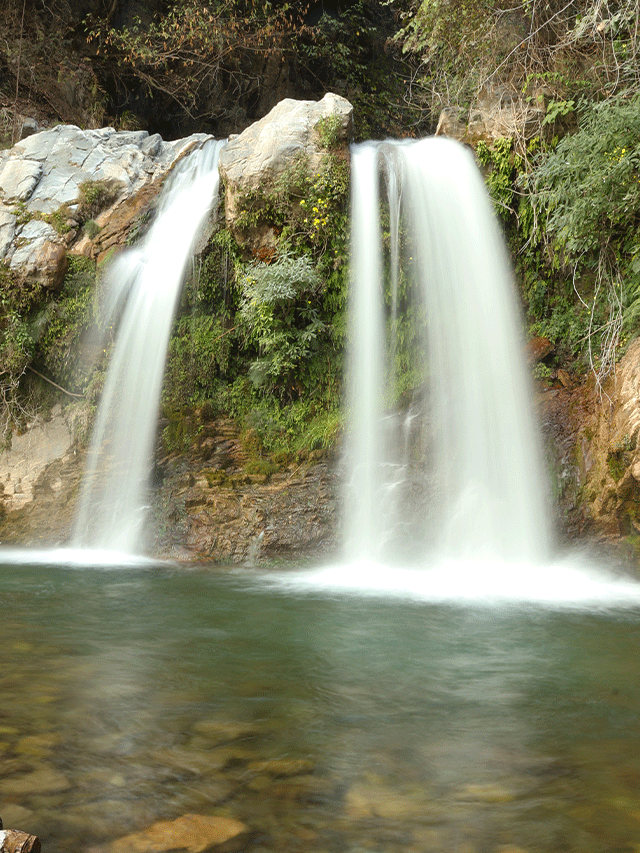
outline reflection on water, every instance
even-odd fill
[[[246,849],[257,851],[404,851],[637,851],[640,832],[639,622],[637,609],[598,611],[448,604],[307,590],[293,594],[255,576],[147,566],[79,571],[44,564],[0,567],[0,649],[0,812],[5,824],[41,835],[46,853],[85,850],[183,813],[220,814],[241,820],[252,833]]]

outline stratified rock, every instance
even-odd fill
[[[226,189],[225,207],[227,224],[239,240],[255,252],[258,246],[266,246],[274,242],[274,233],[268,221],[260,221],[260,196],[266,197],[280,178],[295,167],[312,176],[319,171],[326,156],[326,127],[331,124],[332,144],[345,145],[351,137],[353,107],[346,99],[329,92],[319,102],[285,99],[279,103],[263,118],[229,141],[220,155],[220,174]],[[256,225],[239,227],[238,221],[249,198]]]
[[[33,422],[25,432],[13,436],[11,447],[0,452],[0,486],[6,511],[18,510],[34,499],[34,485],[53,461],[64,457],[70,451],[73,440],[72,434],[59,406],[54,411],[50,420],[44,421],[39,419]],[[55,489],[55,482],[50,487]]]
[[[619,536],[640,536],[640,340],[635,340],[629,347],[618,367],[615,375],[597,397],[598,409],[594,422],[586,427],[575,444],[580,455],[580,467],[583,473],[583,490],[592,519],[602,532]]]
[[[206,851],[230,853],[242,849],[249,835],[247,827],[239,821],[227,817],[186,814],[172,821],[161,821],[154,824],[144,831],[127,835],[107,845],[94,848],[92,853],[160,853],[185,850],[189,853],[202,853]]]
[[[152,183],[157,193],[162,178],[183,155],[209,137],[200,133],[174,142],[165,142],[156,134],[150,137],[147,131],[116,131],[112,128],[84,130],[72,125],[61,125],[28,136],[8,151],[0,151],[0,262],[7,264],[20,280],[32,279],[54,289],[64,275],[66,246],[73,241],[74,234],[60,235],[44,219],[59,211],[72,214],[77,210],[84,184],[89,181],[102,182],[109,188],[108,217],[125,201]]]

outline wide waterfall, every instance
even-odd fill
[[[118,323],[117,333],[90,447],[74,534],[74,546],[134,553],[139,550],[161,387],[172,321],[187,267],[204,224],[216,203],[219,183],[218,156],[222,143],[211,140],[189,155],[175,171],[164,192],[155,221],[139,245],[119,257],[111,269],[103,324],[107,328]]]
[[[544,465],[534,427],[514,286],[506,253],[481,176],[469,151],[451,140],[432,138],[416,142],[366,143],[352,150],[352,247],[349,416],[350,434],[345,457],[347,469],[345,536],[348,559],[391,559],[410,550],[414,557],[497,559],[528,562],[548,558],[550,537],[544,498]],[[403,399],[398,365],[416,381],[410,399]]]

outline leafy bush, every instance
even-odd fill
[[[535,331],[554,338],[554,331],[574,352],[582,345],[599,382],[610,373],[617,357],[620,342],[640,329],[640,241],[637,234],[640,221],[640,93],[622,93],[601,102],[582,102],[578,110],[579,128],[577,132],[562,139],[553,150],[540,152],[531,173],[521,178],[521,188],[525,194],[519,209],[519,231],[523,245],[519,260]]]
[[[294,388],[297,384],[295,374],[301,362],[308,360],[316,344],[318,336],[326,329],[318,309],[317,295],[322,285],[322,278],[307,256],[296,257],[285,251],[271,264],[256,262],[248,266],[240,281],[242,296],[239,318],[244,330],[247,343],[255,345],[259,356],[250,367],[249,375],[256,386],[268,385],[273,390],[290,397],[295,396]]]
[[[533,204],[545,219],[547,229],[554,241],[556,249],[561,249],[572,257],[600,250],[612,244],[622,250],[631,248],[627,243],[639,221],[640,199],[640,92],[632,96],[621,95],[601,103],[583,104],[580,116],[580,128],[578,132],[562,139],[553,152],[542,160],[534,171],[529,182]]]
[[[224,328],[216,316],[204,314],[191,314],[180,317],[170,343],[165,381],[164,403],[171,408],[178,408],[185,405],[192,406],[202,403],[215,395],[219,378],[226,375],[233,342],[228,329]]]

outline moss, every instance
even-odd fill
[[[248,462],[245,467],[247,473],[261,476],[268,477],[280,470],[279,464],[270,460],[259,459]]]
[[[69,263],[59,299],[46,305],[33,321],[32,327],[37,338],[36,356],[49,375],[69,390],[81,393],[89,379],[90,367],[83,362],[82,338],[95,319],[95,292],[96,268],[93,261],[84,257],[69,256]]]
[[[78,215],[83,222],[93,219],[101,212],[112,205],[118,197],[119,191],[117,182],[102,180],[89,180],[82,183],[79,188],[80,192],[79,196]]]
[[[70,232],[75,226],[75,222],[72,211],[66,202],[56,210],[48,214],[35,214],[32,218],[37,218],[50,224],[58,234],[63,235]]]
[[[227,485],[228,478],[225,471],[218,469],[205,469],[202,473],[206,480],[209,488],[213,488]]]
[[[610,475],[616,483],[620,482],[627,468],[631,462],[631,458],[629,454],[623,451],[610,450],[607,456],[607,467]]]
[[[92,219],[91,219],[84,223],[84,232],[89,239],[93,240],[101,230],[101,226],[100,226]]]

